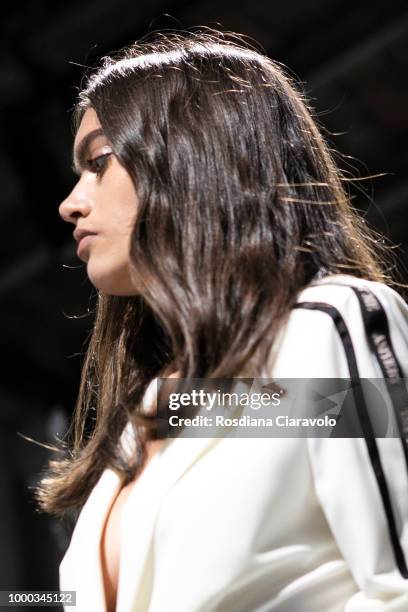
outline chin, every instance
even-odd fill
[[[127,271],[127,265],[118,266],[109,268],[96,265],[89,260],[87,266],[87,271],[88,277],[93,286],[100,291],[108,295],[123,296],[133,296],[138,294],[138,292],[135,288]]]

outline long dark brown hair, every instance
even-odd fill
[[[115,154],[132,179],[138,199],[137,218],[133,230],[130,256],[141,293],[133,297],[113,296],[98,292],[94,328],[86,352],[68,452],[63,444],[36,492],[41,509],[56,514],[81,507],[106,466],[111,466],[128,482],[142,469],[146,454],[146,441],[157,435],[141,412],[141,399],[150,381],[173,365],[183,378],[234,378],[244,371],[255,376],[266,363],[278,331],[285,322],[300,290],[320,274],[341,272],[382,282],[391,281],[380,262],[384,255],[377,232],[368,229],[350,201],[342,172],[338,169],[304,92],[287,71],[237,34],[202,27],[181,33],[158,33],[104,58],[87,74],[73,113],[76,130],[86,109],[93,107]],[[117,441],[127,421],[133,422],[138,450],[130,459],[123,456]]]

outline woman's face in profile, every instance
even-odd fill
[[[74,141],[74,164],[79,178],[72,191],[59,206],[59,213],[65,221],[74,225],[74,236],[78,244],[77,256],[87,264],[87,274],[93,285],[104,293],[115,295],[135,295],[137,292],[131,280],[129,250],[131,233],[135,220],[137,208],[137,197],[130,177],[113,153],[110,144],[102,131],[96,112],[90,107],[84,114]],[[88,237],[81,236],[89,232]]]

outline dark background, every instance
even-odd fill
[[[69,168],[73,138],[70,121],[70,113],[85,65],[93,65],[100,56],[128,44],[152,30],[204,25],[238,31],[257,39],[271,58],[284,63],[303,84],[321,123],[330,131],[329,144],[343,154],[336,159],[350,178],[382,173],[386,175],[349,186],[355,203],[370,224],[399,247],[395,250],[401,261],[401,281],[408,282],[407,216],[408,180],[407,176],[408,94],[406,78],[408,66],[408,10],[406,2],[347,2],[335,0],[184,2],[106,0],[59,3],[47,0],[4,6],[0,79],[1,121],[1,228],[0,291],[1,308],[0,455],[0,589],[58,589],[58,565],[69,540],[70,526],[36,512],[31,489],[47,459],[48,451],[21,438],[17,432],[45,442],[64,432],[77,394],[83,344],[92,326],[92,312],[85,317],[93,293],[83,263],[77,258],[71,228],[58,217],[58,206],[76,182]]]

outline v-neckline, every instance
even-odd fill
[[[145,472],[160,451],[166,447],[167,439],[155,440],[150,442],[147,459],[141,472],[131,481],[124,486],[119,482],[118,487],[106,511],[101,530],[98,545],[98,555],[104,595],[105,607],[105,612],[114,612],[116,609],[120,575],[121,545],[121,536],[123,520],[123,513],[129,498],[132,494],[137,485],[140,478]],[[115,556],[113,572],[108,560],[113,547]],[[107,588],[114,589],[113,604],[110,608],[108,604],[111,599],[110,593]],[[118,501],[123,492],[127,487],[127,493],[118,505]],[[113,522],[113,535],[109,533]]]

